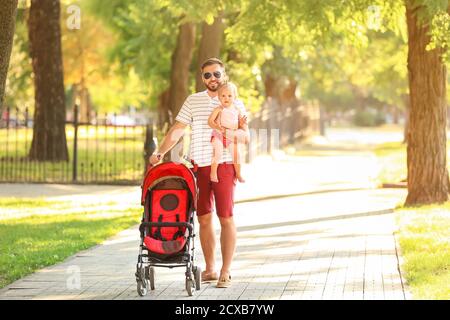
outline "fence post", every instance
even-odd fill
[[[156,149],[156,145],[154,139],[153,124],[153,120],[150,120],[150,123],[146,125],[146,133],[144,145],[144,175],[146,172],[150,157]]]
[[[73,154],[73,167],[72,178],[73,182],[77,182],[77,148],[78,128],[78,107],[76,103],[74,106],[73,121],[74,119],[74,135]]]

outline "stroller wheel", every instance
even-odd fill
[[[145,283],[146,280],[142,281],[138,281],[137,284],[137,291],[138,293],[141,297],[146,295],[148,291],[148,290]]]
[[[137,274],[138,278],[137,279],[137,291],[140,296],[144,296],[147,294],[148,290],[148,282],[145,276],[146,274],[146,268],[142,268],[142,267],[138,269]]]
[[[196,290],[200,290],[201,288],[201,268],[197,266],[198,267],[193,267],[193,275],[194,273],[195,284]]]
[[[148,279],[150,284],[150,288],[151,290],[155,290],[155,268],[153,267],[149,267],[148,271],[148,275],[147,279]]]
[[[187,291],[189,296],[192,296],[194,291],[195,291],[195,281],[190,278],[186,278],[185,283],[186,289]]]

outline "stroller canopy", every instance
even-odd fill
[[[144,205],[146,196],[149,189],[153,186],[155,182],[160,180],[166,177],[178,177],[184,179],[191,193],[194,200],[194,206],[196,206],[196,184],[194,176],[191,170],[184,165],[185,164],[170,162],[166,162],[153,167],[148,171],[145,178],[143,183],[142,190],[141,204]]]

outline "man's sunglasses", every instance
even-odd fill
[[[212,73],[208,72],[204,73],[203,75],[204,79],[208,80],[209,79],[213,76],[217,79],[221,78],[222,75],[221,72],[217,71]]]

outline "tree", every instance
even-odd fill
[[[447,167],[446,151],[446,69],[442,60],[442,48],[426,49],[431,39],[429,26],[430,22],[429,17],[419,20],[421,13],[427,8],[422,5],[414,5],[412,1],[406,1],[406,16],[408,28],[408,62],[410,97],[410,109],[407,152],[408,182],[408,194],[405,205],[414,205],[448,201],[449,185],[449,179]]]
[[[15,26],[15,20],[17,9],[18,0],[7,0],[0,2],[0,108],[3,104],[3,99],[5,91],[5,87],[7,74],[13,41]]]
[[[431,24],[439,13],[447,10],[448,1],[430,0],[386,1],[379,0],[327,1],[318,5],[314,1],[273,2],[262,2],[255,0],[250,0],[243,5],[239,23],[233,27],[233,31],[240,36],[240,41],[249,46],[255,43],[271,43],[297,51],[305,44],[304,29],[308,31],[309,39],[326,43],[336,34],[342,34],[349,43],[368,43],[367,27],[371,9],[377,7],[380,33],[388,30],[399,31],[399,18],[405,19],[405,9],[408,28],[408,53],[409,89],[411,97],[410,114],[410,123],[408,131],[408,196],[405,205],[413,205],[447,201],[449,180],[446,165],[446,139],[445,135],[446,121],[445,112],[446,92],[445,67],[442,60],[442,55],[449,42],[438,48],[426,50],[432,38],[429,33]],[[444,25],[449,26],[449,18]]]
[[[169,107],[169,97],[172,59],[177,43],[177,36],[179,32],[179,26],[182,22],[179,15],[175,16],[167,6],[161,5],[159,1],[143,2],[138,3],[132,0],[107,0],[96,0],[87,2],[88,10],[100,18],[113,32],[116,36],[117,40],[110,45],[108,61],[112,64],[118,64],[120,73],[126,78],[130,70],[134,70],[146,87],[148,92],[149,99],[147,103],[157,107],[158,115],[157,126],[162,129],[165,123],[170,124]]]
[[[25,6],[18,4],[15,28],[15,32],[12,51],[11,54],[4,98],[4,105],[14,106],[20,109],[27,107],[32,111],[34,102],[34,91],[32,73],[31,58],[29,52],[29,46],[27,20],[29,9]]]
[[[191,22],[186,22],[179,26],[179,32],[177,40],[177,44],[172,56],[171,67],[170,87],[168,101],[168,110],[170,111],[172,118],[170,122],[172,123],[183,103],[189,94],[189,68],[191,63],[193,50],[195,45],[195,24]]]
[[[202,23],[201,38],[198,50],[196,72],[195,71],[196,83],[196,92],[201,91],[205,89],[202,79],[202,75],[199,71],[199,66],[207,59],[213,57],[219,57],[221,46],[222,48],[223,37],[225,26],[223,19],[223,12],[220,12],[218,16],[214,18],[212,25],[206,21]]]
[[[61,47],[60,12],[60,0],[50,0],[46,1],[32,0],[28,24],[29,31],[30,51],[34,76],[35,94],[35,106],[32,143],[29,154],[30,159],[42,161],[51,160],[68,160],[68,153],[65,130],[65,102],[63,69]]]

